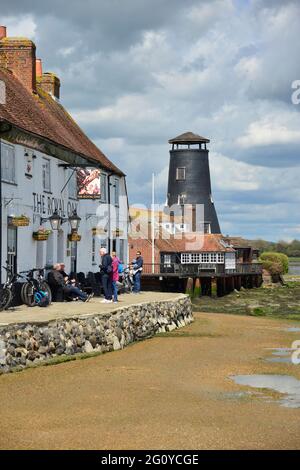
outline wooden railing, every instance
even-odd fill
[[[144,263],[143,268],[143,275],[150,275],[193,276],[204,276],[208,274],[224,275],[229,274],[262,274],[262,265],[259,263],[239,263],[236,265],[236,269],[229,270],[225,270],[225,264],[202,263],[198,264],[162,263],[157,263],[153,264],[149,263]]]

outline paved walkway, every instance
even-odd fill
[[[79,301],[75,302],[54,303],[50,306],[46,308],[22,306],[0,312],[0,326],[13,323],[39,322],[48,322],[52,320],[66,318],[76,317],[84,315],[91,315],[112,312],[120,308],[127,306],[154,301],[162,301],[173,300],[177,298],[181,298],[185,295],[176,293],[147,292],[143,292],[139,295],[131,294],[126,294],[119,296],[119,300],[118,304],[111,303],[109,304],[100,303],[103,299],[98,297],[94,298],[89,302],[85,303]]]

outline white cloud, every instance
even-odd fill
[[[284,116],[272,115],[266,116],[258,121],[251,123],[248,127],[246,134],[236,139],[236,144],[242,148],[249,148],[257,146],[265,146],[277,144],[281,144],[300,143],[300,114],[292,113]]]

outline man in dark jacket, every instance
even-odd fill
[[[100,251],[101,262],[100,266],[101,281],[104,293],[104,297],[105,297],[102,303],[111,303],[112,301],[112,259],[105,248],[101,248]]]
[[[58,263],[53,266],[53,268],[48,276],[48,280],[51,290],[55,292],[55,291],[62,290],[64,294],[75,299],[78,298],[84,302],[90,299],[87,294],[82,291],[77,287],[73,285],[67,284],[65,279],[61,271],[61,264]],[[57,300],[63,300],[62,298]]]
[[[134,282],[133,293],[138,294],[140,293],[141,287],[141,276],[143,269],[143,259],[139,250],[136,254],[136,258],[135,262],[133,266],[133,278]]]

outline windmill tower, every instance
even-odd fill
[[[221,233],[217,215],[212,196],[209,163],[209,152],[206,145],[211,141],[201,136],[191,132],[187,132],[179,136],[169,140],[169,142],[172,146],[170,153],[167,204],[169,207],[180,206],[187,204],[194,206],[203,204],[204,208],[204,232],[217,234]]]

